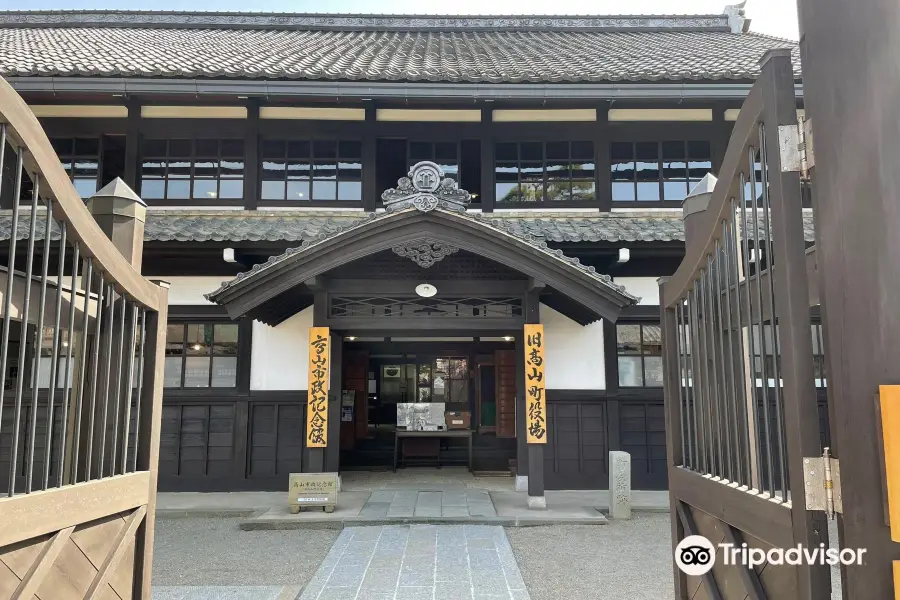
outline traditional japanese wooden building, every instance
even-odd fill
[[[289,472],[392,467],[398,404],[440,402],[464,419],[469,439],[406,439],[402,461],[467,462],[476,471],[515,471],[537,496],[545,489],[606,489],[608,450],[631,452],[634,488],[666,487],[666,451],[657,278],[672,274],[683,256],[682,200],[707,173],[719,170],[735,117],[767,50],[796,44],[751,32],[740,8],[728,6],[723,14],[698,16],[454,17],[136,12],[0,12],[0,72],[29,103],[84,198],[119,177],[147,203],[142,273],[171,283],[159,484],[162,490],[284,489]],[[311,327],[330,328],[326,448],[305,447]],[[524,328],[528,324],[543,324],[546,445],[526,444]],[[0,232],[8,239],[14,197],[3,187]],[[16,156],[8,151],[2,169],[14,175]],[[56,359],[44,349],[41,372]]]

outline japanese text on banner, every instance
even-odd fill
[[[545,390],[544,367],[544,337],[543,324],[526,324],[524,328],[525,344],[525,395],[527,443],[547,444],[547,432]]]
[[[308,400],[306,438],[307,448],[323,448],[327,446],[328,398],[329,327],[312,327],[309,331],[309,357]]]

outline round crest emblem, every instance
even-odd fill
[[[435,192],[440,186],[443,174],[440,169],[436,164],[428,162],[420,162],[413,167],[410,173],[410,178],[415,189],[424,192]]]

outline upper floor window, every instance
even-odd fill
[[[498,143],[495,147],[495,201],[499,203],[532,202],[579,203],[594,202],[596,198],[596,169],[594,144],[590,141]]]
[[[459,182],[460,166],[459,145],[455,142],[430,142],[410,141],[408,152],[408,168],[421,161],[430,161],[439,165],[446,176]]]
[[[682,201],[693,186],[701,180],[711,169],[711,150],[709,141],[672,141],[652,142],[613,142],[611,146],[611,164],[612,198],[614,202],[639,202]]]
[[[262,144],[262,170],[261,201],[291,201],[296,202],[319,201],[362,201],[362,183],[361,142],[346,140],[264,140]]]
[[[83,198],[91,197],[97,190],[100,172],[100,138],[67,138],[51,138],[51,143],[58,156],[63,167],[69,176],[79,194]]]
[[[234,388],[237,384],[237,367],[238,325],[234,323],[170,323],[167,328],[164,370],[164,386],[168,388]]]
[[[142,145],[141,196],[145,199],[184,200],[227,200],[243,198],[244,156],[244,140],[192,139],[144,139]]]
[[[660,325],[655,324],[627,324],[616,326],[618,377],[620,387],[659,387],[663,386],[661,331]]]

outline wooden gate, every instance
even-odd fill
[[[661,285],[668,457],[673,546],[688,535],[704,535],[715,545],[722,543],[761,549],[803,547],[816,548],[828,541],[822,513],[807,512],[804,503],[803,458],[821,455],[814,377],[807,272],[802,220],[797,117],[790,51],[769,51],[762,61],[762,73],[743,105],[731,137],[720,174],[705,210],[686,219],[686,257],[675,274]],[[693,598],[807,600],[831,598],[828,566],[759,565],[756,569],[725,564],[719,548],[714,569],[699,577],[686,576],[675,568],[676,599]]]
[[[0,599],[149,598],[157,472],[167,291],[143,278],[105,235],[74,188],[36,118],[15,91],[0,78],[0,197],[12,199],[11,221],[1,237],[8,238],[8,251],[0,275],[0,495]]]

